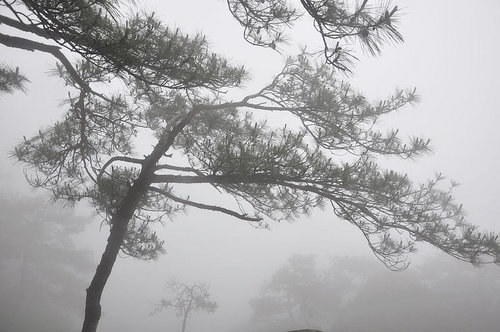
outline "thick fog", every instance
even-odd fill
[[[410,256],[411,264],[405,272],[391,272],[374,256],[359,230],[335,217],[330,209],[320,210],[293,222],[270,223],[270,230],[255,228],[248,223],[220,214],[189,208],[157,229],[167,252],[156,261],[140,261],[126,256],[118,259],[104,292],[102,302],[103,311],[98,330],[103,332],[164,331],[181,331],[182,317],[169,308],[153,313],[163,299],[172,299],[175,295],[166,283],[173,278],[186,284],[206,284],[211,297],[218,305],[214,312],[195,311],[187,321],[186,331],[257,331],[276,332],[304,328],[317,328],[325,332],[344,331],[498,331],[500,327],[500,267],[494,266],[476,268],[447,256],[428,245],[419,244],[417,252]],[[381,127],[398,128],[406,135],[421,135],[431,138],[433,153],[413,160],[379,159],[384,166],[407,172],[414,181],[424,181],[438,172],[461,184],[453,194],[463,205],[469,221],[485,231],[500,232],[498,195],[500,160],[500,101],[497,90],[500,73],[500,2],[493,0],[473,2],[463,0],[421,1],[398,0],[397,5],[404,10],[400,25],[405,43],[384,46],[381,56],[373,57],[360,53],[352,75],[345,78],[374,101],[389,96],[396,88],[415,87],[423,101],[383,120]],[[23,166],[10,156],[15,143],[57,120],[62,112],[61,102],[67,94],[64,82],[48,73],[55,65],[55,59],[43,54],[13,50],[0,45],[1,56],[7,64],[20,67],[29,79],[26,91],[0,95],[0,175],[2,182],[0,201],[0,331],[78,331],[81,327],[86,288],[94,272],[110,229],[83,203],[71,211],[57,204],[50,205],[48,193],[30,189],[24,177]],[[254,92],[282,67],[285,55],[296,53],[301,46],[321,43],[309,21],[305,20],[291,30],[290,44],[279,53],[245,44],[241,27],[234,21],[222,0],[138,1],[135,7],[154,11],[169,25],[190,33],[203,32],[208,38],[213,49],[248,69],[252,77],[243,89],[231,90],[226,98],[230,100]],[[201,184],[194,194],[189,186],[183,194],[214,200],[217,192]],[[149,137],[144,137],[142,149],[150,149]],[[268,121],[282,121],[278,115],[271,114]]]

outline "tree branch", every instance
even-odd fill
[[[96,95],[106,101],[114,104],[117,102],[110,99],[104,95],[93,90],[88,83],[83,80],[66,56],[61,51],[59,46],[55,46],[42,43],[19,37],[11,36],[0,33],[0,43],[8,47],[16,48],[34,52],[34,51],[38,51],[51,54],[61,62],[66,69],[68,73],[83,91]]]
[[[179,203],[195,207],[201,209],[219,212],[235,217],[239,219],[254,222],[259,222],[263,220],[263,218],[257,217],[250,217],[245,214],[241,214],[231,210],[222,207],[200,203],[194,202],[187,199],[183,199],[173,195],[166,191],[156,187],[150,186],[149,190],[159,193],[172,200]]]
[[[276,184],[277,179],[276,176],[271,176],[263,174],[247,175],[205,175],[201,176],[177,175],[155,174],[152,179],[152,183],[181,183],[188,184],[211,183],[227,184],[246,183],[263,183]]]
[[[163,165],[158,165],[156,166],[156,170],[160,170],[165,169],[177,171],[182,172],[188,172],[193,173],[199,176],[204,176],[206,175],[202,172],[191,167],[173,166],[175,165],[161,164]]]
[[[97,180],[101,178],[104,173],[106,168],[111,164],[116,161],[120,161],[138,164],[143,164],[144,160],[145,159],[141,159],[123,156],[117,156],[110,158],[103,166],[100,170],[99,175],[98,173]]]
[[[52,36],[44,30],[40,28],[33,24],[26,24],[15,20],[6,16],[2,15],[0,15],[0,24],[5,24],[16,29],[26,32],[32,33],[44,38],[48,39],[52,39]],[[15,12],[11,9],[16,16],[18,12]]]

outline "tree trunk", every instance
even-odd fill
[[[93,278],[87,290],[85,313],[84,324],[83,322],[82,332],[96,332],[98,323],[101,315],[101,307],[100,302],[103,291],[116,259],[124,239],[128,225],[137,207],[139,201],[147,190],[148,186],[150,185],[150,181],[146,180],[150,177],[149,171],[144,170],[129,191],[111,220],[111,225],[110,234],[107,241],[107,244]]]
[[[102,293],[122,244],[128,222],[122,221],[121,223],[113,225],[111,228],[107,244],[95,274],[87,290],[85,313],[85,317],[83,325],[82,332],[95,332],[101,315],[101,307],[100,302]]]
[[[173,143],[176,137],[196,114],[201,110],[194,107],[185,117],[174,126],[171,129],[165,136],[161,138],[149,156],[144,159],[141,171],[138,177],[130,188],[110,221],[111,227],[106,247],[100,261],[90,285],[87,289],[85,315],[82,332],[96,332],[98,323],[101,315],[101,307],[100,302],[103,290],[113,267],[122,244],[130,221],[132,218],[140,200],[147,191],[152,182],[156,164],[168,150]]]
[[[187,323],[187,318],[188,314],[187,311],[184,315],[183,319],[182,328],[181,332],[185,332],[186,325]]]

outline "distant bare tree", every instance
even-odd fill
[[[175,310],[178,317],[182,317],[182,327],[181,332],[185,332],[187,320],[191,317],[192,313],[198,311],[204,311],[208,313],[214,313],[218,306],[216,302],[210,299],[209,288],[208,284],[185,284],[174,279],[170,279],[167,283],[167,287],[174,293],[174,299],[162,299],[155,309],[151,314],[155,314],[164,309],[172,308]]]

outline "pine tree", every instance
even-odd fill
[[[426,138],[400,139],[397,129],[385,134],[377,130],[375,124],[382,117],[417,101],[415,90],[401,90],[384,101],[372,103],[348,84],[341,73],[350,71],[357,56],[348,46],[356,42],[370,53],[379,53],[383,42],[403,40],[397,29],[398,8],[384,3],[373,5],[366,0],[353,6],[345,1],[300,0],[301,8],[312,20],[324,47],[321,51],[323,62],[305,51],[286,60],[283,67],[268,84],[237,101],[225,100],[221,91],[241,85],[249,77],[243,67],[231,65],[224,57],[211,52],[203,35],[190,36],[166,26],[153,14],[138,13],[127,17],[122,3],[113,0],[29,1],[14,0],[1,2],[0,24],[19,31],[19,36],[0,33],[0,43],[9,47],[52,54],[60,63],[54,72],[68,85],[67,111],[60,121],[16,146],[14,155],[27,166],[30,185],[51,190],[54,199],[74,203],[86,199],[111,226],[108,242],[87,293],[83,332],[96,331],[101,312],[100,298],[119,251],[143,259],[155,259],[162,251],[162,244],[152,227],[188,206],[226,214],[264,228],[270,220],[292,220],[317,208],[331,207],[336,216],[358,227],[376,256],[392,269],[405,268],[407,255],[418,241],[428,242],[456,258],[474,263],[500,261],[498,235],[479,232],[464,219],[461,207],[453,201],[451,189],[442,189],[440,176],[421,185],[415,184],[404,174],[381,168],[374,158],[388,155],[414,159],[430,149]],[[304,13],[282,0],[228,0],[229,11],[242,26],[245,39],[255,45],[277,49],[285,39],[286,30]],[[178,184],[208,184],[239,202],[238,209],[199,202],[175,193]],[[134,148],[138,131],[150,131],[156,138],[153,148],[141,156]],[[300,127],[271,125],[262,119],[267,112],[279,112],[298,120]],[[117,88],[114,94],[103,83]],[[3,80],[7,71],[0,71]]]

